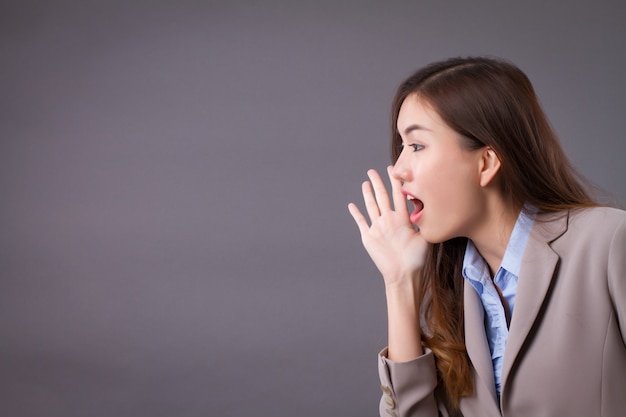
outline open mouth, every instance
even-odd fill
[[[419,221],[424,206],[421,200],[409,195],[407,195],[407,201],[410,202],[413,208],[410,214],[410,221],[415,224]]]

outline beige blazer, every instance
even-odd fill
[[[609,208],[592,208],[537,217],[525,250],[517,288],[516,302],[503,361],[503,379],[501,401],[497,401],[490,353],[484,329],[484,310],[480,299],[472,287],[466,284],[464,294],[466,347],[474,369],[475,390],[473,395],[460,400],[460,409],[465,417],[626,417],[626,212]],[[434,392],[436,381],[434,357],[430,351],[410,362],[396,363],[386,360],[384,350],[379,356],[379,372],[383,393],[380,405],[380,416],[425,416],[450,415]]]

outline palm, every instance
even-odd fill
[[[401,192],[401,186],[400,181],[390,176],[392,187],[393,208],[388,194],[380,177],[376,171],[370,169],[368,173],[371,183],[366,181],[363,185],[363,195],[368,215],[371,221],[371,226],[354,204],[350,204],[349,209],[360,231],[363,244],[372,259],[383,276],[387,285],[396,283],[401,277],[414,276],[416,272],[422,268],[428,244],[410,222],[405,198]]]

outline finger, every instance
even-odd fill
[[[387,211],[392,209],[388,193],[386,188],[380,176],[376,170],[370,169],[367,173],[369,177],[374,190],[377,203],[380,211]]]
[[[349,213],[351,214],[362,236],[369,230],[369,225],[366,219],[354,203],[350,203],[348,206]]]
[[[394,210],[399,212],[408,214],[408,210],[406,197],[401,193],[402,184],[401,180],[395,178],[392,174],[392,166],[388,166],[387,169],[392,189],[392,195],[394,206]]]
[[[372,187],[369,181],[365,181],[362,185],[362,191],[366,209],[368,215],[371,221],[373,221],[379,217],[380,217],[380,212],[379,207],[373,192]]]

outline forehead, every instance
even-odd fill
[[[439,115],[427,101],[416,94],[410,94],[403,102],[399,111],[396,128],[401,135],[408,129],[415,126],[426,129],[431,129],[445,124]]]

